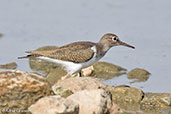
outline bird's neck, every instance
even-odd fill
[[[97,49],[97,57],[103,57],[106,53],[111,47],[108,46],[108,45],[100,43],[97,43],[96,47]]]

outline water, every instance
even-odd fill
[[[123,47],[113,47],[101,61],[104,61],[116,64],[130,70],[137,67],[147,69],[152,74],[147,82],[137,83],[130,84],[126,76],[123,76],[105,81],[104,82],[110,85],[121,85],[119,84],[130,85],[139,88],[146,92],[171,92],[170,85],[171,87],[171,69],[171,60],[170,62],[171,55],[170,51],[171,47],[171,40],[170,36],[171,24],[171,13],[170,0],[140,0],[142,1],[134,0],[110,0],[106,1],[102,0],[64,0],[60,1],[54,0],[20,0],[16,1],[8,0],[1,1],[0,6],[0,31],[4,36],[0,40],[0,64],[3,64],[11,62],[17,62],[19,70],[30,71],[27,59],[23,60],[17,60],[17,57],[25,55],[24,51],[33,50],[42,46],[53,45],[60,46],[75,41],[93,41],[97,42],[104,33],[112,32],[117,34],[121,40],[135,46],[135,50]]]

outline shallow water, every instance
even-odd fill
[[[110,0],[106,1],[98,0],[86,0],[82,1],[76,0],[72,1],[66,0],[61,1],[53,0],[48,1],[42,0],[19,0],[18,2],[9,0],[3,0],[0,5],[0,32],[3,36],[0,40],[0,64],[5,64],[11,62],[17,62],[19,70],[31,71],[27,59],[21,60],[17,60],[17,57],[25,55],[24,51],[33,50],[42,46],[53,45],[60,46],[75,41],[93,41],[97,42],[104,33],[110,32],[115,33],[119,36],[121,40],[126,42],[135,46],[135,50],[123,47],[113,47],[101,61],[104,61],[116,64],[130,70],[137,67],[146,69],[152,74],[147,82],[135,83],[129,84],[133,80],[128,80],[126,76],[111,79],[104,82],[110,85],[130,85],[141,89],[147,92],[171,92],[170,85],[171,87],[171,69],[171,60],[170,62],[171,55],[170,51],[171,47],[171,40],[170,36],[171,24],[171,6],[170,8],[171,1],[169,0],[161,1],[163,0],[143,0],[139,1],[135,0]]]

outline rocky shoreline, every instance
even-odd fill
[[[1,114],[10,112],[14,114],[24,113],[31,114],[157,114],[167,114],[171,113],[170,107],[171,105],[171,93],[145,93],[141,90],[136,88],[125,86],[120,86],[114,87],[106,85],[99,80],[98,78],[94,77],[74,77],[63,80],[58,80],[54,85],[50,84],[48,80],[40,75],[33,73],[29,73],[22,71],[15,70],[11,71],[0,71],[0,104]]]
[[[103,79],[105,80],[120,76],[126,73],[129,79],[136,79],[132,83],[139,82],[143,82],[149,79],[150,74],[146,69],[136,68],[128,72],[127,69],[121,67],[110,63],[103,62],[99,62],[87,68],[81,70],[81,77],[78,73],[64,80],[60,79],[67,74],[63,68],[52,63],[34,58],[30,58],[29,61],[30,68],[35,72],[30,73],[18,70],[6,71],[0,71],[0,114],[8,114],[6,113],[18,114],[22,113],[27,114],[171,114],[171,93],[146,93],[141,90],[140,89],[123,85],[113,87],[113,86],[106,85],[100,80]],[[14,62],[3,65],[0,65],[0,68],[7,69],[16,69],[18,65]],[[56,48],[55,46],[47,47],[40,48],[40,49],[47,50]]]

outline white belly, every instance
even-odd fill
[[[72,74],[76,72],[79,72],[82,68],[86,68],[86,67],[90,66],[99,60],[101,58],[98,59],[94,57],[87,62],[81,63],[75,63],[67,61],[64,61],[60,60],[47,57],[43,56],[41,56],[37,58],[44,60],[58,64],[62,65],[66,70],[68,73],[68,74]]]
[[[72,74],[76,72],[78,72],[83,68],[85,68],[92,65],[100,59],[101,57],[100,58],[96,58],[96,53],[97,51],[95,46],[94,45],[91,49],[95,52],[94,56],[88,61],[87,62],[79,63],[75,63],[67,61],[64,61],[60,60],[47,57],[42,56],[38,57],[38,58],[49,61],[55,63],[62,65],[66,70],[68,73],[68,74]]]

